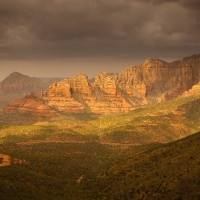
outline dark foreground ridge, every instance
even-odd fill
[[[107,145],[100,144],[95,142],[78,143],[37,143],[29,145],[27,144],[0,144],[1,153],[0,156],[0,195],[2,200],[37,199],[57,199],[62,200],[66,199],[75,200],[79,199],[88,200],[104,199],[129,200],[133,200],[146,199],[150,200],[171,199],[191,199],[198,200],[200,197],[200,189],[199,185],[200,181],[200,133],[198,133],[175,142],[163,145],[159,144],[154,144],[137,147],[121,148],[112,148]]]
[[[200,198],[200,133],[196,134],[175,142],[160,146],[161,147],[148,150],[142,153],[134,154],[135,149],[132,147],[122,154],[105,170],[101,171],[91,182],[89,179],[87,187],[92,188],[91,195],[91,199],[96,199],[135,200],[146,199],[150,200],[169,199],[179,200],[182,199],[186,200],[191,199],[199,200]]]

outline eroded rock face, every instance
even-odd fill
[[[56,97],[51,97],[47,99],[43,99],[47,102],[48,102],[48,105],[54,108],[59,111],[69,113],[80,113],[84,112],[84,108],[82,104],[74,99],[75,98],[59,97],[58,97],[54,96]]]
[[[73,92],[87,94],[92,94],[92,90],[91,86],[89,82],[88,76],[82,73],[70,79],[65,79],[61,81],[54,83],[49,87],[49,96],[53,97],[58,96],[63,96],[67,98],[72,98],[72,94]]]
[[[192,86],[200,81],[200,55],[196,55],[184,59],[180,61],[169,63],[156,59],[148,59],[143,63],[134,67],[127,68],[124,72],[120,73],[117,79],[117,83],[119,87],[123,90],[127,92],[132,99],[137,98],[141,98],[144,104],[150,103],[154,103],[165,100],[169,100],[177,97],[183,94],[183,92],[191,88]]]
[[[93,84],[89,82],[87,75],[82,73],[70,79],[66,79],[62,81],[52,84],[49,89],[49,94],[43,93],[43,99],[51,106],[55,106],[58,110],[66,112],[84,112],[88,110],[94,113],[104,113],[106,114],[122,112],[127,112],[139,107],[143,107],[147,105],[169,100],[178,97],[190,89],[194,85],[200,81],[200,55],[195,55],[176,62],[169,63],[156,59],[148,59],[143,63],[136,66],[127,68],[127,69],[119,74],[111,74],[104,72],[97,75]]]
[[[92,101],[88,102],[88,104],[93,112],[102,114],[100,113],[108,114],[112,113],[127,112],[134,108],[127,101],[122,93],[122,92],[117,89],[117,81],[116,83],[117,78],[117,74],[111,74],[106,72],[102,72],[95,77],[95,81],[93,85],[94,95],[94,97]]]
[[[41,94],[43,98],[50,106],[54,107],[60,111],[65,112],[69,112],[78,113],[88,111],[95,113],[102,114],[102,113],[106,114],[122,112],[126,112],[133,108],[129,103],[128,104],[121,93],[117,91],[116,81],[116,77],[107,73],[102,73],[97,76],[93,85],[90,84],[89,80],[87,75],[82,73],[70,79],[66,79],[62,81],[52,84],[49,88],[49,95],[47,96],[45,92]]]
[[[105,101],[99,101],[93,100],[89,102],[88,103],[89,106],[92,112],[98,114],[110,114],[114,113],[127,112],[133,109],[133,107],[128,103],[127,103],[125,99],[120,96],[112,97],[109,98],[107,95],[104,100]]]
[[[30,95],[26,95],[25,98],[22,98],[15,100],[8,104],[4,106],[3,111],[5,113],[14,113],[25,114],[29,114],[33,116],[40,117],[51,117],[55,116],[56,112],[49,106],[45,104],[43,100],[33,95],[35,94],[31,93]]]
[[[89,82],[88,76],[83,73],[80,73],[80,74],[70,79],[69,78],[70,85],[71,87],[74,92],[86,94],[90,95],[92,94],[92,90],[91,86]]]
[[[95,86],[99,86],[100,88],[100,89],[109,94],[111,94],[115,96],[117,95],[117,90],[116,77],[106,72],[103,72],[99,74],[95,77],[95,81],[94,84]]]
[[[50,106],[54,107],[60,111],[64,112],[77,113],[84,112],[84,107],[81,102],[80,102],[75,99],[76,95],[75,96],[76,93],[84,95],[91,95],[92,93],[92,89],[89,82],[88,77],[88,76],[82,73],[70,79],[65,79],[59,82],[53,83],[55,84],[50,85],[49,90],[49,97],[45,94],[42,95],[42,97]]]
[[[54,96],[61,97],[71,98],[72,94],[71,96],[71,90],[70,83],[68,79],[65,79],[62,81],[54,83],[51,86],[50,84],[49,91],[49,96],[52,97],[56,97]]]

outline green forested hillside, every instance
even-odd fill
[[[82,199],[86,200],[107,199],[119,200],[140,199],[152,200],[169,199],[191,199],[198,200],[200,196],[200,132],[186,138],[167,144],[151,144],[142,146],[118,147],[113,147],[95,142],[55,142],[17,143],[19,144],[9,143],[0,145],[1,157],[0,163],[0,195],[2,200],[19,199],[67,199],[71,200]],[[10,157],[7,166],[1,166],[6,161],[3,155]]]
[[[53,199],[51,200],[64,199],[75,200],[84,198],[87,194],[85,190],[82,189],[80,183],[86,177],[90,179],[96,175],[98,171],[104,168],[108,163],[111,156],[119,151],[97,143],[37,143],[29,145],[23,144],[11,144],[1,145],[0,148],[1,153],[0,157],[3,158],[2,154],[10,156],[10,165],[6,166],[0,166],[0,200],[21,199]],[[4,162],[4,160],[0,160],[0,164]]]
[[[181,140],[148,150],[142,153],[135,154],[131,153],[133,150],[129,149],[128,154],[121,154],[106,170],[102,170],[92,181],[89,179],[87,187],[94,187],[90,194],[90,199],[102,199],[125,200],[138,200],[142,199],[149,200],[159,200],[163,199],[184,200],[192,199],[196,200],[200,199],[200,133],[188,137]]]
[[[95,124],[100,127],[99,133],[100,141],[107,143],[131,143],[137,145],[145,144],[154,142],[158,142],[165,143],[179,139],[187,136],[196,132],[200,131],[200,96],[189,96],[176,99],[166,102],[162,103],[146,108],[134,110],[128,113],[119,115],[103,117],[95,121]]]

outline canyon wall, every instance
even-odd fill
[[[52,84],[49,88],[49,94],[45,93],[42,98],[47,102],[47,104],[56,108],[61,111],[78,113],[87,111],[95,113],[102,113],[106,114],[123,112],[127,112],[133,109],[169,100],[178,97],[191,88],[200,81],[200,55],[195,55],[172,63],[168,63],[158,59],[148,59],[143,63],[128,68],[124,71],[118,74],[112,74],[105,72],[98,74],[95,78],[94,83],[90,83],[88,76],[82,73],[70,79],[66,79],[62,81]]]
[[[183,94],[183,92],[191,88],[200,81],[200,55],[196,55],[189,57],[185,58],[180,61],[176,61],[171,63],[167,63],[163,61],[156,59],[149,59],[145,61],[145,62],[134,67],[127,68],[127,69],[119,74],[117,78],[117,83],[121,90],[125,91],[129,95],[131,99],[137,98],[141,100],[144,104],[150,104],[168,100],[175,98]]]
[[[57,112],[74,113],[90,112],[98,114],[107,114],[123,112],[127,112],[134,109],[169,100],[176,98],[184,94],[194,86],[200,82],[200,55],[194,55],[172,63],[168,63],[158,59],[147,59],[145,62],[135,66],[130,67],[118,74],[112,74],[105,72],[103,72],[97,75],[93,83],[90,82],[88,76],[83,73],[78,74],[77,76],[59,81],[50,85],[48,91],[44,91],[41,93],[41,97],[46,105],[52,108]]]

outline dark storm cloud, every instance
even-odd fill
[[[199,10],[200,8],[200,1],[198,0],[180,0],[180,5],[181,3],[184,7],[192,9]]]
[[[163,1],[159,0],[137,0],[145,3],[151,3],[160,5],[161,4],[170,3],[179,2],[179,0],[161,0]]]
[[[198,0],[161,0],[163,1],[159,0],[137,0],[140,1],[147,3],[151,3],[159,5],[169,3],[176,3],[188,8],[195,9],[200,9],[200,1]]]
[[[137,56],[146,54],[166,52],[168,46],[172,46],[168,53],[173,53],[173,51],[181,50],[183,46],[189,49],[198,49],[200,44],[199,37],[200,32],[199,15],[198,10],[200,6],[198,0],[145,0],[141,1],[135,0],[83,0],[85,1],[71,0],[1,0],[0,3],[0,59],[34,59],[49,58],[103,56],[125,56],[129,57],[135,55]]]

